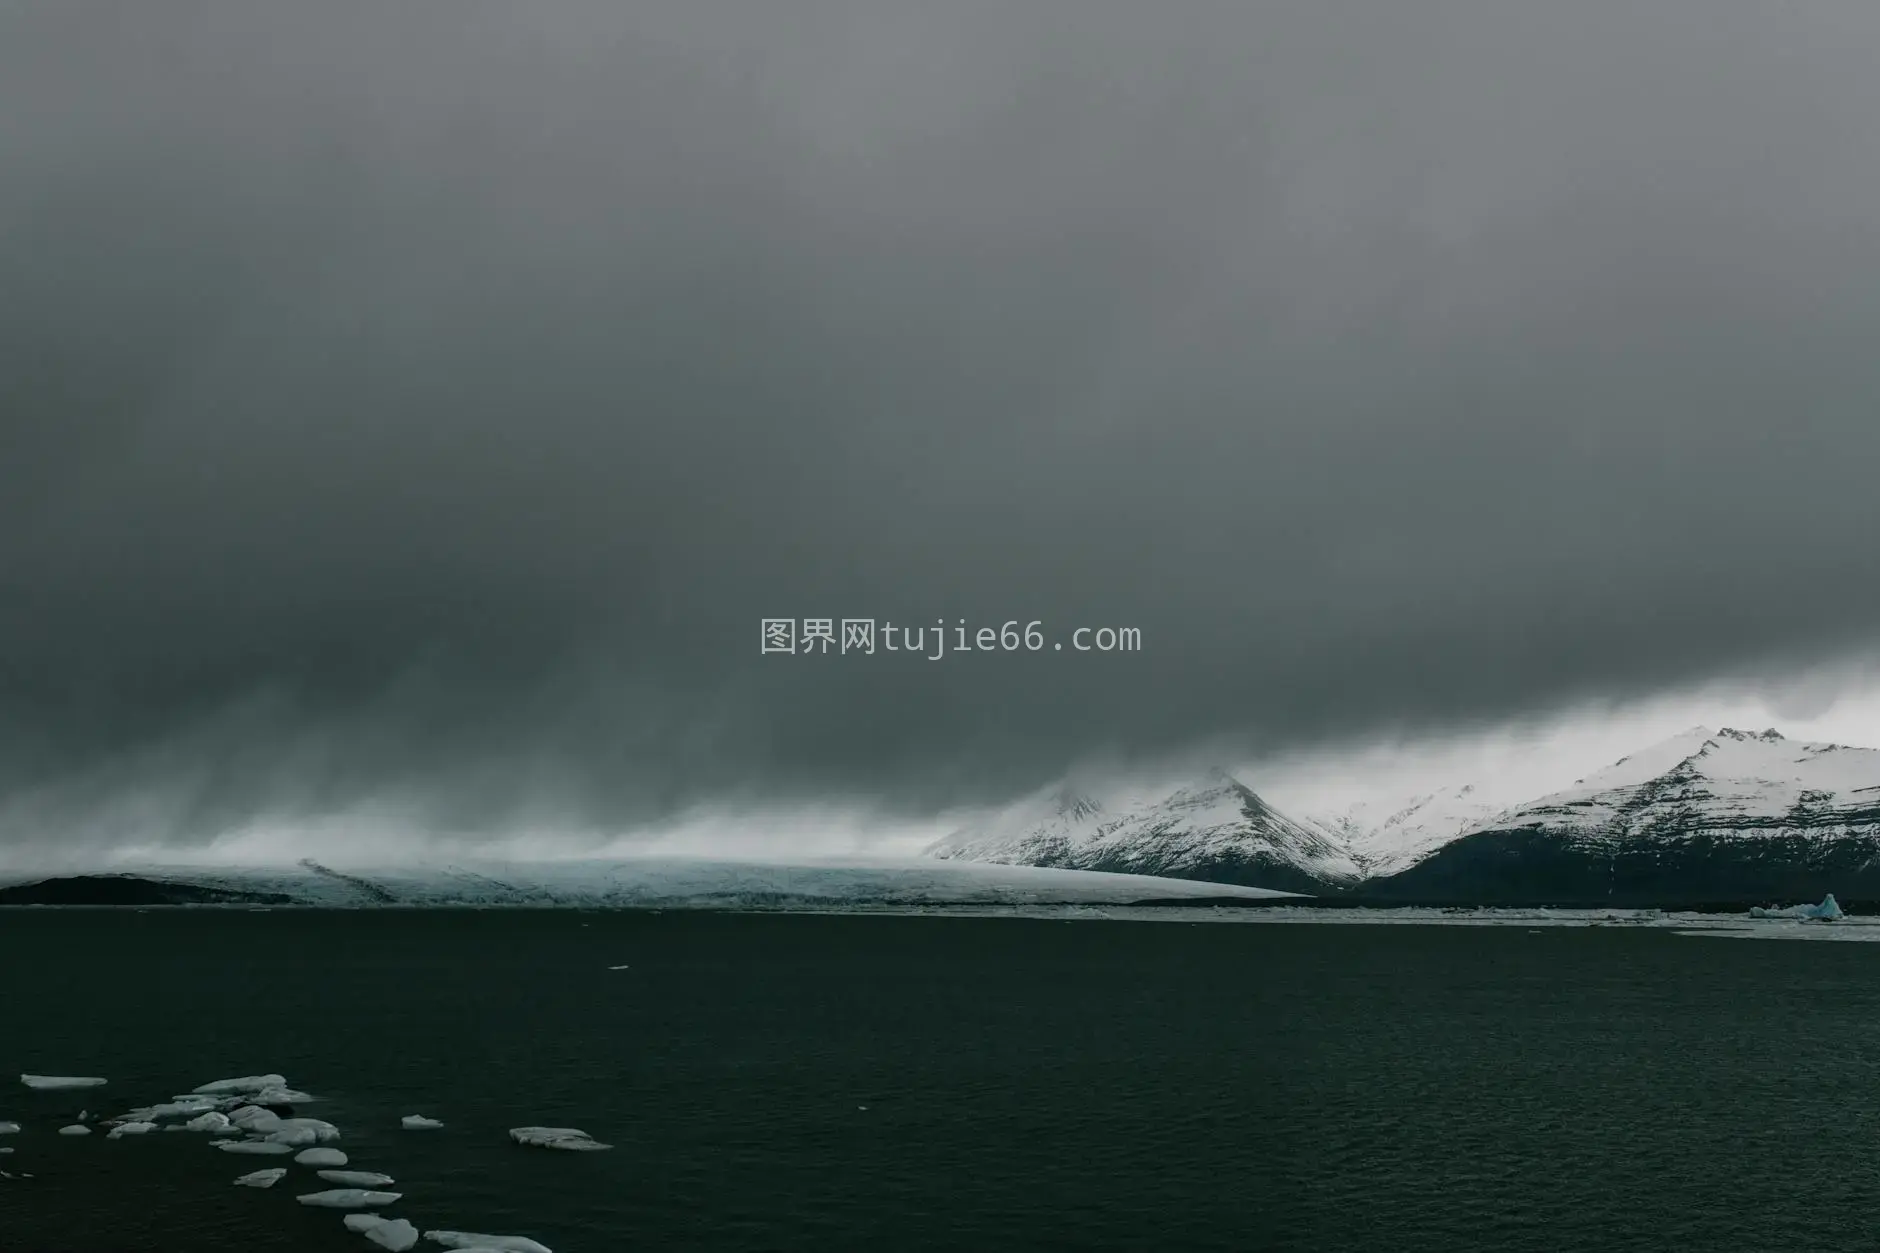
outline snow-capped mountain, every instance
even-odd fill
[[[1084,794],[1049,788],[1006,809],[980,825],[961,830],[929,847],[928,854],[937,858],[1079,869],[1202,880],[1316,894],[1346,888],[1364,877],[1359,864],[1336,838],[1312,825],[1289,818],[1225,772],[1213,771],[1204,779],[1151,803],[1106,804]]]
[[[1816,898],[1829,890],[1848,896],[1880,888],[1880,750],[1790,741],[1776,733],[1696,728],[1614,763],[1558,793],[1515,807],[1442,846],[1413,866],[1365,885],[1367,894],[1483,902],[1727,900],[1754,897]]]
[[[1317,820],[1344,845],[1369,879],[1399,873],[1455,839],[1491,820],[1505,807],[1485,797],[1479,788],[1472,784],[1446,788],[1412,798],[1399,805],[1389,806],[1367,801],[1358,802],[1333,817]]]

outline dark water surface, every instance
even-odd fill
[[[0,1168],[36,1177],[0,1181],[0,1253],[372,1249],[294,1194],[326,1187],[302,1167],[269,1192],[230,1187],[235,1175],[292,1160],[223,1155],[189,1132],[114,1141],[51,1134],[82,1105],[113,1114],[228,1075],[275,1071],[324,1100],[302,1111],[340,1124],[353,1168],[392,1173],[406,1199],[385,1212],[430,1227],[531,1235],[562,1253],[626,1250],[1716,1249],[1799,1240],[1812,1249],[1873,1249],[1880,1238],[1880,945],[1725,942],[1645,930],[1083,922],[974,918],[545,912],[239,912],[0,911],[0,1118],[27,1123]],[[509,1145],[505,1129],[520,1124],[574,1125],[618,1146],[605,1154],[558,1154]],[[104,1090],[42,1095],[16,1085],[15,1072],[108,1075]],[[397,1119],[414,1111],[446,1120],[443,1132],[403,1133]]]

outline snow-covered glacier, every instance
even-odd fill
[[[821,860],[769,863],[698,859],[617,857],[602,859],[521,862],[463,861],[432,865],[352,865],[309,860],[287,866],[226,866],[175,864],[119,865],[100,877],[208,890],[214,903],[340,907],[477,906],[699,908],[808,908],[865,905],[977,904],[990,905],[1116,903],[1233,897],[1252,901],[1290,895],[1257,888],[1142,875],[934,860],[922,857]]]

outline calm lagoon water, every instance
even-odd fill
[[[234,1176],[283,1161],[215,1153],[194,1133],[70,1140],[52,1132],[81,1107],[112,1114],[229,1075],[276,1071],[323,1100],[301,1111],[340,1124],[353,1167],[394,1174],[406,1199],[384,1212],[433,1227],[529,1235],[564,1253],[623,1250],[1715,1249],[1798,1240],[1815,1249],[1873,1249],[1880,1230],[1880,945],[1719,943],[1655,930],[1243,925],[994,918],[470,911],[1,910],[0,928],[0,1118],[24,1122],[0,1180],[0,1252],[371,1250],[334,1212],[297,1206],[293,1195],[326,1187],[300,1166],[269,1192],[230,1187]],[[510,1145],[507,1127],[572,1124],[618,1147],[603,1154],[557,1154]],[[104,1090],[36,1094],[10,1081],[16,1072],[108,1075]],[[445,1119],[440,1132],[399,1131],[407,1112]]]

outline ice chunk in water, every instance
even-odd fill
[[[395,1183],[394,1177],[379,1172],[329,1169],[323,1169],[316,1172],[321,1179],[334,1184],[346,1187],[375,1188]]]
[[[384,1221],[364,1231],[366,1238],[376,1244],[395,1253],[405,1253],[417,1244],[419,1237],[418,1230],[406,1219]]]
[[[0,1135],[19,1133],[21,1129],[20,1125],[14,1122],[4,1121],[0,1121]]]
[[[284,1119],[280,1124],[282,1128],[295,1128],[311,1130],[317,1135],[319,1142],[325,1143],[340,1139],[341,1135],[339,1128],[333,1124],[319,1119],[299,1117]]]
[[[571,1151],[592,1151],[608,1149],[613,1146],[596,1141],[584,1131],[572,1128],[544,1127],[523,1127],[510,1129],[511,1138],[521,1145]]]
[[[260,1155],[282,1155],[294,1152],[293,1146],[277,1142],[267,1141],[253,1141],[222,1140],[213,1142],[214,1147],[225,1152]]]
[[[184,1126],[186,1130],[201,1132],[216,1132],[231,1129],[230,1119],[220,1111],[209,1111],[187,1122]]]
[[[363,1232],[386,1221],[382,1216],[376,1214],[356,1213],[350,1213],[343,1216],[342,1220],[343,1224],[348,1230],[356,1232]]]
[[[287,1174],[286,1168],[270,1168],[249,1173],[234,1180],[234,1185],[259,1188],[270,1188]]]
[[[530,1238],[441,1230],[425,1231],[425,1238],[441,1245],[468,1253],[474,1250],[497,1250],[503,1253],[553,1253],[548,1247]]]
[[[402,1198],[401,1193],[345,1188],[300,1195],[297,1199],[302,1205],[344,1209],[365,1209],[391,1204]]]
[[[141,1108],[132,1112],[140,1118],[147,1120],[160,1120],[165,1118],[193,1116],[215,1109],[217,1102],[209,1098],[189,1098]]]
[[[286,1084],[285,1077],[278,1074],[256,1075],[213,1081],[193,1089],[192,1094],[240,1094],[260,1092],[270,1088],[283,1088]]]
[[[420,1115],[406,1115],[401,1120],[402,1129],[412,1130],[433,1129],[441,1128],[444,1124],[440,1121]]]
[[[268,1141],[294,1147],[316,1145],[320,1138],[315,1129],[282,1124],[264,1137]]]
[[[280,1116],[269,1110],[253,1105],[241,1105],[228,1115],[230,1123],[247,1131],[260,1132],[269,1132],[279,1128],[283,1120]]]
[[[141,1135],[156,1129],[157,1123],[149,1121],[132,1121],[114,1125],[107,1134],[108,1139],[120,1138],[129,1135]]]
[[[92,1134],[92,1129],[82,1124],[72,1124],[59,1129],[58,1134],[68,1136],[84,1136]]]
[[[48,1076],[21,1074],[20,1079],[25,1086],[37,1090],[63,1090],[87,1088],[105,1085],[108,1080],[97,1077]]]
[[[345,1166],[348,1162],[348,1156],[340,1150],[328,1148],[310,1148],[297,1153],[294,1160],[301,1165],[311,1167],[336,1166]]]
[[[249,1094],[247,1098],[251,1103],[265,1106],[292,1105],[310,1102],[315,1099],[311,1094],[294,1089],[284,1088],[270,1088],[259,1092]]]

